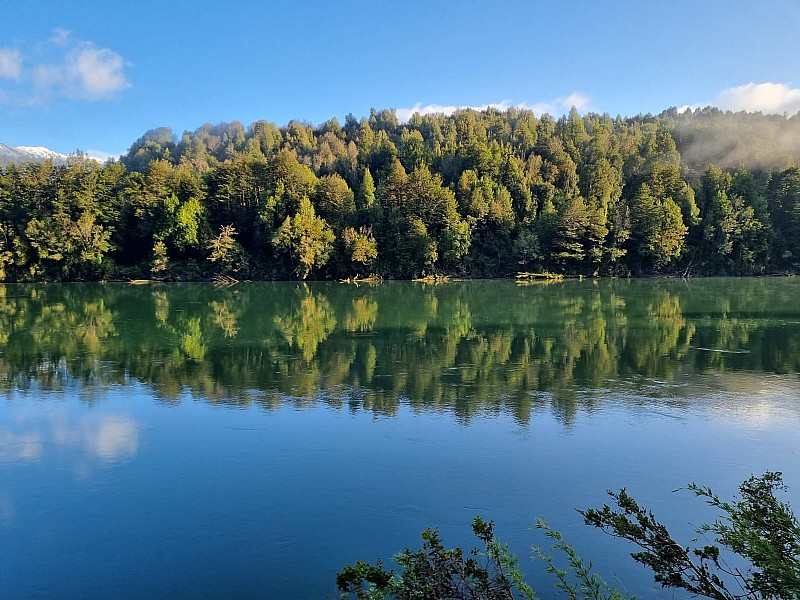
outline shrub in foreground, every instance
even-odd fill
[[[679,544],[649,510],[639,505],[625,490],[608,492],[615,505],[578,511],[587,523],[610,535],[627,540],[639,548],[630,555],[634,560],[652,570],[656,581],[665,587],[684,589],[693,595],[720,600],[795,600],[800,598],[800,524],[788,504],[775,494],[787,491],[780,472],[768,472],[760,476],[752,476],[739,486],[740,497],[724,502],[708,487],[690,484],[687,489],[719,511],[718,519],[697,529],[698,538],[689,545]],[[343,598],[354,596],[359,600],[394,598],[401,600],[512,600],[516,598],[536,599],[535,591],[525,582],[516,557],[494,537],[493,523],[476,516],[472,529],[482,546],[465,554],[461,548],[446,549],[436,529],[422,532],[423,545],[417,550],[406,549],[394,557],[398,569],[387,571],[380,560],[373,564],[361,561],[346,566],[337,576],[337,586]],[[567,568],[559,568],[551,553],[533,547],[533,557],[546,563],[545,571],[554,576],[556,588],[571,600],[623,600],[631,597],[607,584],[558,532],[539,519],[535,525],[554,543],[550,549],[565,556]],[[700,537],[708,542],[697,546]]]

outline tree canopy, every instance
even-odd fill
[[[0,280],[11,281],[131,278],[197,279],[228,271],[250,279],[334,278],[370,273],[393,279],[444,273],[468,277],[502,277],[520,270],[543,270],[576,275],[642,275],[658,273],[755,274],[796,271],[800,266],[800,118],[724,112],[710,108],[624,118],[572,110],[560,119],[519,109],[459,110],[452,114],[417,114],[400,124],[392,110],[372,110],[368,118],[332,119],[319,126],[293,121],[280,128],[270,122],[208,124],[178,137],[168,128],[152,129],[135,141],[120,161],[101,165],[79,154],[63,165],[29,163],[0,167]],[[226,244],[234,250],[236,266],[219,254]]]

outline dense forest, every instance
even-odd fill
[[[206,125],[179,138],[168,127],[148,131],[117,161],[103,165],[78,154],[63,165],[28,163],[0,168],[0,280],[204,279],[218,274],[238,279],[319,279],[374,275],[391,279],[443,274],[466,277],[502,277],[521,271],[546,271],[577,275],[720,274],[739,275],[796,272],[800,264],[800,117],[725,112],[710,108],[627,118],[572,111],[558,119],[524,110],[462,110],[450,115],[416,115],[401,125],[392,110],[372,111],[368,118],[346,117],[343,126],[334,118],[317,127],[294,121],[281,128],[267,121]]]

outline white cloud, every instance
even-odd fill
[[[19,80],[22,68],[22,54],[17,50],[6,49],[0,48],[0,78]]]
[[[88,42],[84,42],[77,48],[71,51],[67,56],[65,62],[67,83],[72,94],[92,100],[107,98],[131,86],[130,82],[126,79],[124,71],[125,63],[121,56],[109,49],[99,48]]]
[[[723,90],[717,97],[717,105],[721,108],[737,111],[758,111],[769,114],[794,114],[800,111],[800,88],[793,88],[781,83],[748,83],[748,84]]]
[[[113,98],[132,85],[126,76],[126,69],[129,65],[122,56],[110,49],[101,47],[92,42],[75,39],[69,31],[57,28],[49,40],[31,47],[31,56],[25,55],[25,69],[20,51],[0,49],[0,78],[13,79],[17,84],[0,92],[0,101],[26,106],[45,104],[59,97],[64,97],[77,100],[97,101]]]
[[[560,100],[560,105],[564,108],[571,109],[572,105],[579,111],[589,108],[590,98],[586,95],[580,92],[573,92],[572,94]]]
[[[589,97],[579,92],[574,92],[567,96],[558,98],[547,102],[540,102],[532,104],[524,102],[517,103],[507,100],[475,106],[465,105],[449,105],[416,103],[413,107],[396,109],[395,112],[399,122],[407,122],[413,114],[417,113],[421,115],[434,114],[452,115],[457,110],[471,109],[481,111],[491,107],[503,111],[513,107],[532,110],[538,117],[545,113],[558,114],[568,112],[573,105],[579,110],[586,110],[591,102]]]
[[[678,110],[682,112],[689,108],[696,109],[711,105],[723,110],[757,112],[761,112],[765,114],[787,114],[792,115],[800,112],[800,88],[792,88],[785,84],[768,82],[756,84],[752,82],[744,85],[724,89],[712,100],[695,104],[682,106]]]

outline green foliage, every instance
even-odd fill
[[[359,600],[381,600],[391,598],[399,600],[425,599],[430,600],[513,600],[517,598],[537,600],[536,592],[525,580],[517,557],[494,537],[494,523],[475,516],[472,526],[473,532],[482,545],[481,549],[472,549],[466,557],[461,548],[446,549],[436,529],[428,529],[422,532],[423,545],[417,550],[406,549],[393,557],[399,572],[387,571],[379,559],[374,565],[359,560],[353,565],[346,565],[337,576],[337,586],[342,598],[354,596]],[[554,576],[556,589],[563,591],[570,600],[633,600],[629,596],[608,585],[598,574],[592,571],[592,565],[579,557],[572,546],[565,542],[561,534],[539,519],[536,524],[554,543],[550,550],[565,555],[567,562],[567,569],[559,568],[552,554],[533,547],[533,558],[547,562],[546,572]]]
[[[353,193],[344,179],[338,174],[324,176],[320,179],[315,194],[315,204],[319,210],[320,216],[330,223],[341,228],[354,221],[356,208]]]
[[[493,522],[476,517],[473,523],[473,533],[483,545],[483,550],[472,549],[467,557],[461,548],[446,549],[436,529],[428,529],[422,532],[423,545],[417,550],[406,549],[393,558],[401,572],[386,571],[380,561],[373,565],[359,561],[352,566],[348,564],[337,576],[337,587],[343,598],[353,595],[360,600],[374,600],[386,598],[395,598],[399,600],[425,599],[430,600],[444,599],[461,600],[514,600],[513,583],[505,569],[509,561],[493,534]]]
[[[357,207],[362,213],[367,214],[374,207],[376,200],[375,194],[376,190],[373,178],[368,168],[365,168],[362,180],[359,189],[357,199]]]
[[[342,238],[344,243],[347,256],[356,269],[359,267],[368,269],[371,268],[378,256],[377,243],[370,228],[361,227],[358,231],[350,226],[342,231]]]
[[[201,221],[203,214],[203,209],[198,199],[193,196],[178,208],[176,214],[176,223],[175,242],[177,247],[181,249],[197,246],[199,243],[199,233]]]
[[[541,245],[540,247],[539,237],[535,231],[527,228],[521,230],[514,245],[514,252],[521,270],[525,272],[529,270],[540,262],[542,258]]]
[[[209,242],[209,251],[210,249],[209,261],[216,264],[222,274],[229,275],[238,273],[247,269],[247,261],[245,253],[242,247],[235,239],[237,233],[235,229],[232,225],[225,225],[220,228],[220,233]]]
[[[335,235],[324,219],[316,216],[313,206],[308,198],[304,197],[301,201],[297,213],[293,216],[287,217],[283,224],[279,227],[272,241],[276,249],[285,251],[289,254],[294,265],[294,272],[303,279],[307,278],[313,268],[324,265],[327,261],[332,250]]]
[[[671,197],[664,198],[656,196],[647,183],[642,183],[638,191],[630,203],[631,217],[631,237],[637,257],[658,269],[667,265],[681,254],[684,249],[684,241],[689,229],[684,224],[680,208]]]
[[[529,264],[530,253],[516,251],[530,246],[530,231],[538,240],[537,264],[546,269],[571,274],[754,274],[800,271],[800,150],[790,142],[800,119],[727,113],[712,109],[625,118],[579,113],[574,108],[558,119],[524,110],[460,110],[451,115],[417,115],[401,125],[392,111],[375,110],[361,121],[350,115],[343,127],[334,118],[316,127],[295,120],[280,128],[269,122],[207,124],[177,139],[167,127],[146,132],[120,161],[102,166],[81,155],[63,164],[8,165],[0,170],[0,274],[5,280],[102,278],[110,275],[145,276],[151,272],[154,246],[160,242],[166,246],[165,277],[192,271],[189,265],[207,264],[212,233],[232,225],[251,274],[265,278],[287,278],[295,275],[337,277],[351,275],[353,264],[340,242],[328,262],[314,259],[314,267],[297,269],[298,257],[272,241],[288,218],[295,219],[304,197],[340,241],[345,228],[373,230],[377,257],[372,266],[384,277],[406,278],[437,271],[470,276],[505,276],[514,272],[515,258]]]
[[[465,256],[469,251],[471,242],[471,233],[467,222],[457,219],[447,225],[442,235],[442,239],[440,245],[443,255],[444,263],[451,269],[455,268],[459,260]]]
[[[723,513],[714,523],[700,526],[697,531],[700,536],[712,538],[714,542],[692,548],[676,542],[664,525],[658,522],[652,512],[642,507],[623,489],[617,493],[608,491],[617,506],[579,511],[587,524],[597,527],[609,534],[632,542],[642,549],[631,554],[634,559],[652,570],[656,581],[666,587],[683,588],[694,594],[719,600],[736,600],[745,598],[790,600],[800,597],[800,525],[787,504],[776,497],[775,492],[785,490],[780,473],[768,472],[758,477],[752,476],[739,486],[740,498],[729,502],[720,500],[709,488],[691,484],[689,490]],[[742,558],[748,566],[742,570],[738,565]]]
[[[154,276],[161,276],[168,270],[168,258],[166,245],[162,240],[155,243],[153,250],[153,256],[151,266],[151,271]]]
[[[744,557],[750,561],[752,568],[746,576],[738,572],[734,575],[747,593],[759,595],[764,598],[797,598],[800,594],[800,524],[788,504],[778,499],[774,493],[787,490],[780,473],[768,472],[760,477],[751,477],[740,485],[741,498],[729,502],[720,500],[709,488],[692,484],[688,488],[712,506],[722,511],[723,516],[712,524],[703,526],[701,532],[716,536],[717,543]]]
[[[685,547],[672,538],[665,526],[657,521],[652,512],[641,506],[623,489],[617,493],[609,491],[617,506],[579,511],[586,523],[639,546],[641,550],[630,554],[634,559],[653,571],[656,581],[665,587],[682,588],[695,595],[720,600],[792,600],[800,597],[800,525],[788,505],[776,497],[776,492],[786,490],[780,473],[768,472],[759,477],[752,476],[739,486],[740,497],[729,502],[721,500],[710,488],[692,484],[687,489],[723,513],[715,522],[698,527],[697,534],[714,540],[702,546]],[[494,537],[493,524],[476,517],[473,523],[473,532],[483,544],[483,550],[473,549],[467,558],[460,548],[446,549],[437,531],[429,529],[422,532],[423,544],[417,551],[408,549],[393,558],[400,572],[385,570],[380,560],[374,565],[361,561],[345,567],[337,576],[337,587],[344,598],[353,595],[360,600],[395,599],[513,599],[517,597],[535,600],[534,590],[526,583],[516,558]],[[572,600],[632,600],[631,596],[607,584],[561,535],[541,519],[535,524],[553,543],[548,553],[534,546],[533,558],[546,562],[545,571],[555,577],[555,587]],[[553,555],[553,550],[566,558],[566,567],[561,567]],[[742,558],[749,564],[743,571],[739,565]]]
[[[780,264],[793,268],[800,266],[800,168],[793,167],[771,176],[767,187],[767,194],[769,201],[769,210],[772,220],[772,227],[776,234],[774,243],[773,254]]]
[[[567,561],[568,568],[562,568],[558,566],[553,555],[537,547],[533,547],[533,557],[547,563],[546,572],[554,576],[556,580],[555,588],[564,592],[570,600],[633,600],[631,596],[607,584],[600,575],[592,571],[593,567],[592,563],[584,561],[577,553],[572,545],[566,542],[560,532],[551,528],[543,519],[538,518],[536,522],[536,528],[542,530],[547,538],[554,542],[549,552],[555,551],[564,555]]]

